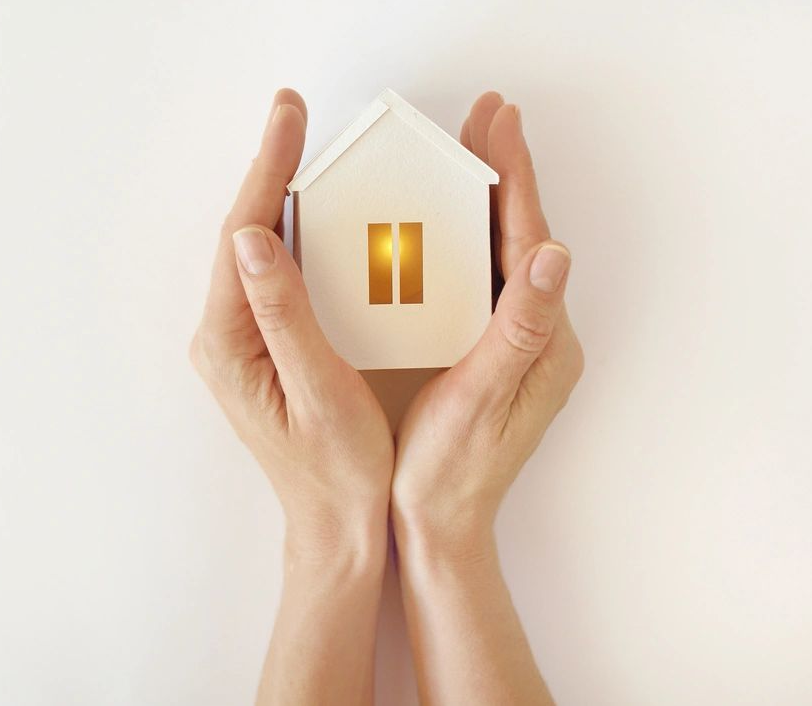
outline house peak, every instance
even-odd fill
[[[495,171],[391,89],[386,87],[367,107],[360,115],[343,130],[321,151],[301,169],[288,186],[289,193],[305,190],[381,117],[388,111],[392,111],[411,128],[420,134],[451,160],[486,184],[497,184],[500,178]]]

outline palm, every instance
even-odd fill
[[[415,509],[428,503],[443,484],[487,494],[489,485],[510,482],[566,398],[583,365],[580,346],[566,314],[563,310],[541,354],[531,363],[515,389],[494,397],[478,398],[476,391],[482,387],[482,369],[470,362],[477,349],[452,368],[431,380],[420,390],[405,413],[398,431],[398,452],[393,489],[399,505]],[[462,129],[461,142],[500,174],[500,182],[492,199],[493,249],[496,254],[496,296],[521,262],[551,236],[540,205],[530,156],[512,105],[505,107],[499,94],[487,93],[476,102]],[[470,483],[470,469],[477,468],[486,483]],[[462,439],[462,443],[449,443],[449,439]]]

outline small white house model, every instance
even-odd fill
[[[300,267],[319,323],[336,351],[357,369],[381,369],[441,367],[452,366],[470,350],[484,330],[491,313],[491,283],[489,185],[498,183],[497,173],[391,90],[384,90],[366,110],[298,173],[288,187],[294,198],[294,255]]]

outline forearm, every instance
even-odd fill
[[[439,544],[427,533],[396,520],[395,524],[399,567],[406,617],[418,678],[421,704],[499,704],[549,705],[553,702],[539,673],[501,573],[493,534],[489,527],[467,536],[465,548]]]
[[[257,706],[284,704],[324,704],[351,705],[372,703],[375,634],[386,554],[386,514],[373,524],[356,526],[349,534],[337,529],[335,535],[322,541],[320,549],[310,550],[314,540],[303,541],[289,531],[286,546],[284,586],[270,647],[263,671],[257,699]]]

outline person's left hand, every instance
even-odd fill
[[[492,205],[495,209],[497,265],[506,282],[490,322],[480,341],[462,360],[427,383],[418,393],[403,416],[397,431],[397,448],[391,506],[398,551],[417,546],[432,553],[478,556],[492,547],[491,532],[497,509],[509,486],[578,381],[583,368],[583,353],[564,308],[563,297],[570,268],[568,248],[552,240],[540,205],[534,170],[516,106],[504,104],[500,95],[488,92],[478,99],[462,129],[461,142],[501,175]]]
[[[343,551],[357,558],[374,554],[376,565],[385,556],[387,515],[393,459],[393,442],[390,427],[379,404],[360,374],[334,352],[323,334],[312,311],[300,271],[274,230],[280,224],[287,185],[300,161],[305,138],[306,110],[302,97],[288,88],[277,93],[259,151],[223,226],[205,312],[190,349],[191,360],[220,403],[235,430],[262,465],[276,491],[286,515],[288,548],[299,558],[340,558]]]

